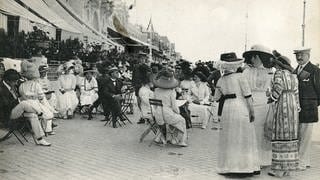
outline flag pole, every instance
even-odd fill
[[[245,30],[245,51],[247,51],[247,47],[248,37],[248,6],[247,4],[246,11],[246,15]]]
[[[306,0],[304,0],[303,3],[303,16],[302,31],[302,46],[306,45],[305,44],[305,20],[306,6]]]

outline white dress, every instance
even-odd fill
[[[174,142],[177,143],[186,143],[187,139],[187,134],[185,120],[180,114],[179,108],[178,107],[176,103],[176,94],[175,90],[171,89],[168,89],[156,88],[154,94],[155,99],[157,99],[162,100],[163,108],[163,117],[164,117],[163,121],[175,127],[181,131],[182,132],[177,135],[177,137],[179,140],[179,142]],[[156,117],[162,117],[162,112],[159,107],[158,109],[154,111]],[[158,124],[162,124],[160,123],[158,122]]]
[[[249,83],[251,89],[253,100],[253,104],[255,115],[255,120],[254,122],[257,140],[259,154],[260,164],[262,166],[266,166],[271,165],[272,154],[271,151],[271,142],[266,139],[264,135],[264,123],[265,123],[269,106],[267,103],[267,99],[266,92],[269,87],[270,89],[271,81],[273,74],[270,69],[265,68],[262,66],[257,68],[253,67],[247,68],[243,73],[247,79]]]
[[[200,101],[200,106],[199,104],[195,104],[191,102],[190,101],[189,108],[189,109],[191,113],[191,121],[194,123],[200,123],[202,124],[202,128],[206,128],[209,119],[211,108],[210,106],[203,104],[208,104],[209,102],[210,92],[209,88],[205,82],[201,82],[199,83],[201,84],[192,86],[191,91],[191,100],[196,100],[196,99]]]
[[[154,98],[154,95],[153,91],[150,90],[149,86],[142,86],[139,90],[139,97],[141,101],[140,107],[141,105],[141,110],[142,118],[151,118],[151,112],[150,108],[149,99]]]
[[[58,80],[59,84],[59,88],[60,90],[64,90],[65,92],[64,94],[60,93],[59,92],[58,99],[58,108],[61,115],[65,116],[68,110],[71,111],[68,113],[72,113],[70,115],[73,113],[78,104],[78,99],[76,95],[76,92],[74,91],[76,86],[76,77],[72,74],[64,74],[60,76]]]
[[[251,95],[251,91],[248,83],[241,73],[235,73],[226,76],[222,76],[217,83],[217,88],[215,92],[214,99],[216,101],[220,99],[222,95],[235,94],[236,98],[225,100],[221,117],[221,123],[222,129],[219,133],[218,169],[218,173],[252,173],[260,170],[256,138],[254,124],[249,121],[249,110],[246,101],[245,96]]]
[[[88,105],[92,105],[98,98],[98,85],[96,80],[93,76],[90,82],[85,78],[82,80],[80,88],[80,93],[81,91],[80,98],[80,102],[81,106]]]

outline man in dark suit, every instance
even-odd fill
[[[27,109],[33,111],[33,108],[27,103],[19,102],[17,88],[18,90],[18,83],[20,79],[20,75],[19,74],[16,70],[10,69],[4,72],[3,81],[0,82],[0,123],[4,124],[8,128],[10,124],[9,122],[11,118],[19,118],[21,114],[27,110]],[[33,116],[28,118],[28,119],[31,125],[32,130],[35,136],[37,145],[48,146],[52,145],[49,143],[43,139],[44,133],[37,115],[35,116],[31,115]]]
[[[17,91],[17,87],[18,81],[20,77],[19,73],[16,70],[10,69],[4,72],[3,81],[0,82],[0,123],[7,127],[10,119],[11,110],[17,105],[19,104]]]
[[[299,147],[300,169],[303,170],[310,166],[310,150],[312,133],[313,123],[318,122],[318,107],[320,104],[320,69],[309,61],[310,57],[310,48],[303,47],[298,49],[294,50],[294,55],[295,53],[298,66],[294,72],[298,76],[299,84],[299,98],[301,110],[299,113],[299,137],[300,143]]]
[[[115,129],[117,127],[116,122],[117,118],[122,118],[121,115],[121,91],[123,84],[119,78],[120,78],[119,70],[115,67],[113,67],[109,69],[109,76],[104,75],[103,79],[102,77],[99,86],[99,95],[104,110],[107,116],[110,112],[112,116],[112,124]]]

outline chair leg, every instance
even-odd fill
[[[140,137],[139,142],[141,143],[145,137],[149,134],[153,127],[150,126],[150,127],[143,132]]]
[[[110,120],[106,121],[107,122],[103,125],[105,126],[110,123]]]
[[[37,145],[37,144],[34,132],[33,131],[30,123],[27,123],[27,127],[31,133],[33,139],[35,144]],[[41,125],[42,127],[42,123],[40,123]],[[45,132],[45,134],[46,134],[46,133]]]
[[[17,130],[22,137],[23,137],[26,142],[28,142],[28,141],[22,131],[18,130]]]
[[[18,140],[23,146],[24,144],[16,134],[13,130],[12,133]]]

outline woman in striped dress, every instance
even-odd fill
[[[274,62],[274,67],[277,69],[272,80],[271,91],[266,93],[268,97],[269,95],[268,103],[275,102],[274,116],[269,129],[271,129],[272,151],[272,161],[271,170],[268,174],[272,176],[280,177],[289,175],[289,172],[292,171],[297,170],[298,164],[298,113],[300,109],[298,94],[298,80],[295,74],[292,74],[292,68],[290,65],[290,60],[284,56],[279,56]]]

